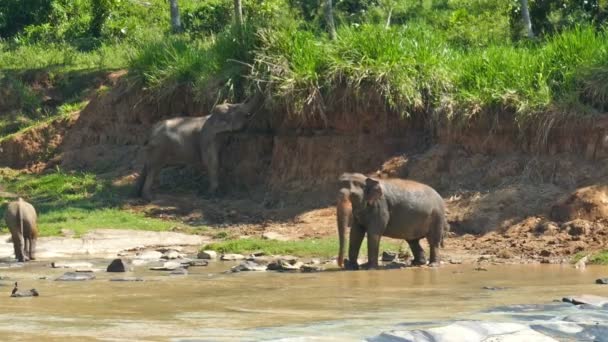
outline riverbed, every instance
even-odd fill
[[[53,280],[68,270],[50,268],[48,260],[32,262],[20,267],[10,267],[6,263],[0,270],[0,276],[8,279],[0,281],[0,308],[0,340],[63,341],[73,340],[142,341],[246,341],[304,337],[320,340],[363,340],[394,329],[404,330],[445,324],[455,320],[511,320],[510,315],[488,314],[487,309],[514,304],[546,304],[568,295],[585,294],[607,295],[608,287],[595,284],[595,279],[608,275],[607,267],[591,266],[581,271],[568,265],[486,265],[486,271],[475,269],[476,265],[447,265],[437,268],[413,268],[371,271],[329,271],[317,273],[244,272],[225,273],[234,263],[216,261],[205,267],[190,267],[188,275],[171,275],[167,272],[149,270],[149,265],[133,266],[133,271],[125,273],[108,273],[104,271],[109,261],[104,259],[87,260],[103,270],[95,273],[96,279],[82,282],[61,282]],[[21,291],[36,287],[41,296],[28,298],[9,298],[13,282],[18,280]],[[140,277],[144,281],[130,282],[113,282],[110,278]]]

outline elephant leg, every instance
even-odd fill
[[[35,260],[36,238],[29,238],[29,256],[30,260]]]
[[[415,239],[417,240],[407,240],[408,243],[412,252],[414,259],[412,263],[412,265],[425,265],[426,261],[423,248],[420,245],[420,239]]]
[[[27,262],[27,260],[31,260],[30,255],[30,241],[32,240],[27,237],[25,237],[24,240],[24,258]]]
[[[12,232],[11,230],[12,236],[12,240],[16,259],[20,262],[24,262],[24,240],[22,235],[18,232]]]
[[[435,215],[433,225],[432,225],[429,233],[426,237],[430,247],[430,255],[429,266],[438,266],[440,262],[438,251],[441,244],[442,244],[444,231],[445,220],[443,215]]]
[[[368,269],[374,269],[378,268],[379,248],[380,242],[380,238],[381,238],[380,234],[370,233],[369,230],[367,235],[368,255]]]
[[[204,160],[207,168],[209,183],[209,193],[213,194],[217,192],[219,186],[218,175],[218,171],[219,165],[217,151],[215,145],[210,145],[206,150],[204,154]]]
[[[350,232],[349,243],[349,258],[348,263],[346,266],[347,269],[357,270],[359,269],[358,260],[359,251],[364,237],[365,235],[365,231],[362,226],[358,225],[359,224],[354,224],[351,228]]]
[[[155,180],[160,172],[160,168],[155,166],[151,165],[147,175],[146,176],[143,187],[142,193],[142,197],[147,201],[151,201],[153,200],[152,189]]]

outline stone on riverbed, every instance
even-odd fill
[[[86,262],[52,262],[51,265],[52,268],[72,268],[85,269],[89,269],[93,267],[92,263]]]
[[[367,340],[374,342],[395,341],[412,342],[435,342],[476,341],[509,342],[514,341],[557,342],[556,340],[540,333],[523,324],[513,323],[505,323],[473,321],[461,321],[445,326],[420,330],[402,331],[391,331]]]
[[[321,272],[324,270],[324,267],[320,265],[316,264],[305,264],[300,268],[302,272],[306,273]]]
[[[67,272],[55,280],[58,281],[82,281],[91,280],[96,278],[94,274],[92,273],[83,273],[71,272]]]
[[[183,266],[180,262],[174,261],[168,261],[163,264],[163,266],[155,267],[150,267],[150,270],[167,271],[171,271],[175,270],[179,268],[183,268]]]
[[[193,259],[195,260],[190,260],[186,262],[181,262],[182,265],[185,265],[193,267],[197,267],[208,266],[208,262],[207,260],[197,259]]]
[[[381,259],[381,261],[388,262],[393,261],[397,259],[397,253],[389,251],[383,251]]]
[[[582,295],[578,296],[563,297],[562,301],[570,303],[577,305],[585,304],[597,307],[601,307],[608,304],[608,297],[605,297],[593,295]]]
[[[232,273],[233,272],[250,271],[266,271],[267,267],[266,265],[262,265],[252,261],[245,261],[238,265],[231,268]]]
[[[21,297],[36,297],[40,295],[36,289],[31,289],[25,292],[19,292],[13,293],[9,296],[14,298],[16,297],[18,298]]]
[[[600,278],[596,280],[596,284],[601,284],[608,285],[608,278]]]
[[[239,254],[224,254],[221,256],[221,260],[226,261],[233,261],[242,260],[246,258],[243,255]]]
[[[108,266],[106,270],[108,272],[125,272],[126,270],[125,264],[124,263],[122,259],[114,259]]]
[[[207,250],[199,252],[197,257],[200,259],[213,259],[211,260],[217,259],[217,252],[212,250]]]
[[[171,260],[175,259],[179,259],[183,257],[181,254],[174,250],[170,250],[166,252],[160,257],[163,259]]]

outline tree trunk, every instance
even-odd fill
[[[178,4],[178,0],[169,0],[170,4],[171,20],[171,24],[172,30],[175,34],[181,31],[181,22]]]
[[[235,22],[240,31],[240,27],[241,28],[243,24],[243,20],[242,5],[241,0],[234,0],[235,20]]]
[[[534,34],[530,17],[529,9],[528,4],[528,0],[520,0],[521,7],[522,17],[524,24],[525,27],[527,31],[528,38],[534,38]]]
[[[332,0],[326,0],[325,7],[325,14],[329,35],[331,40],[335,40],[337,37],[333,14],[333,9]]]

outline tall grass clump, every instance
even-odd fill
[[[361,90],[368,92],[375,88],[384,98],[390,107],[406,115],[413,111],[422,110],[439,99],[440,95],[451,88],[450,72],[444,67],[451,58],[447,44],[440,35],[430,33],[424,26],[392,27],[388,29],[381,25],[363,25],[359,27],[345,27],[339,31],[340,38],[332,49],[329,76],[333,78],[336,84],[344,85],[356,95]]]

